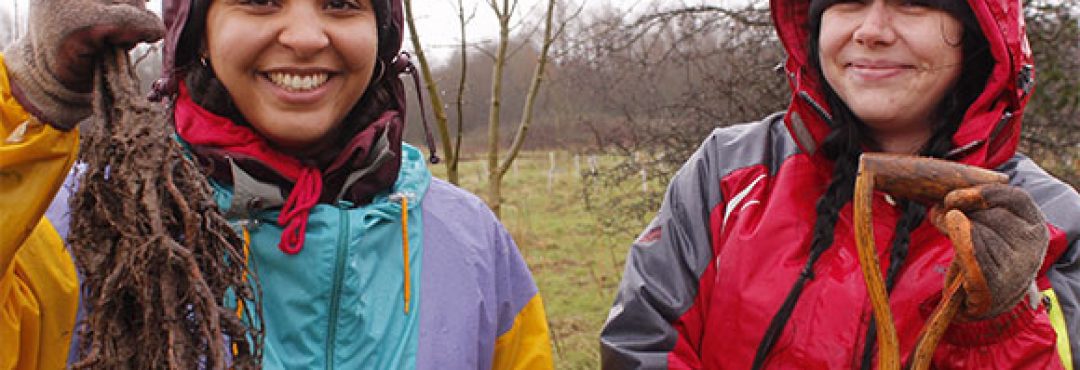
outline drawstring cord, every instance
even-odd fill
[[[402,243],[403,263],[403,290],[404,314],[409,315],[411,292],[411,283],[409,242],[408,225],[408,202],[409,194],[403,193],[396,193],[391,196],[391,201],[398,200],[401,204]]]
[[[310,211],[318,202],[322,188],[322,175],[317,169],[310,167],[305,167],[298,178],[278,217],[278,223],[284,226],[282,237],[279,243],[279,249],[290,255],[295,255],[302,250]]]
[[[421,112],[421,118],[425,135],[425,141],[430,151],[429,162],[432,164],[437,164],[442,160],[437,156],[437,151],[433,136],[429,127],[423,95],[418,71],[415,64],[411,61],[411,54],[403,50],[393,62],[395,70],[411,75],[417,96],[419,105]]]
[[[411,289],[410,286],[410,277],[411,275],[409,269],[410,265],[409,256],[408,218],[408,196],[401,196],[402,218],[403,255],[404,289],[404,311],[406,315],[409,313],[409,306]]]

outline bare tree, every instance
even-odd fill
[[[541,26],[543,31],[537,47],[528,86],[524,88],[525,94],[520,117],[510,145],[504,156],[500,150],[501,130],[504,119],[504,108],[509,100],[516,102],[508,94],[506,77],[510,61],[518,50],[533,50],[534,45],[527,39],[518,46],[512,48],[514,29],[524,23],[517,23],[519,0],[486,0],[485,6],[492,11],[498,23],[498,33],[493,51],[478,47],[473,50],[491,57],[490,93],[487,105],[487,124],[488,204],[498,216],[501,203],[501,181],[524,146],[548,67],[552,46],[567,23],[582,10],[580,6],[576,12],[567,12],[559,22],[555,21],[557,9],[563,8],[557,0],[547,0],[543,3],[545,11]],[[452,182],[458,181],[458,166],[465,127],[467,86],[469,82],[470,54],[465,27],[475,14],[468,13],[463,2],[458,0],[457,5],[460,34],[458,49],[458,83],[456,93],[457,124],[455,138],[452,143],[448,119],[442,103],[445,97],[441,95],[436,76],[432,69],[417,35],[412,9],[411,0],[406,0],[406,13],[413,36],[413,46],[416,51],[430,98],[430,103],[436,113],[437,124],[447,161],[448,178]]]
[[[456,184],[458,180],[456,170],[458,159],[458,152],[451,147],[448,129],[448,119],[437,83],[434,79],[428,59],[422,46],[413,13],[412,0],[404,0],[407,24],[412,37],[412,44],[419,63],[430,101],[430,105],[433,110],[437,127],[444,151],[445,162],[448,170],[449,181]],[[423,93],[417,90],[417,94]]]
[[[602,201],[607,212],[596,213],[599,223],[611,235],[625,235],[639,231],[645,218],[659,207],[665,183],[711,130],[721,126],[757,120],[784,108],[790,96],[785,78],[774,69],[784,58],[784,53],[770,24],[767,3],[758,2],[738,7],[656,7],[640,16],[631,18],[617,8],[594,13],[594,19],[569,32],[578,37],[564,39],[559,69],[573,72],[556,76],[552,93],[558,96],[555,111],[577,112],[576,120],[593,139],[592,152],[616,159],[605,161],[598,173],[585,173],[586,187],[581,196],[590,202]]]
[[[13,29],[14,28],[4,27],[0,27],[0,50],[2,50],[15,39]],[[0,24],[7,25],[13,24],[11,16],[4,10],[0,10]]]
[[[540,50],[533,75],[526,96],[522,114],[514,137],[505,157],[500,156],[499,134],[501,123],[502,86],[504,71],[508,58],[511,24],[511,19],[518,5],[518,0],[488,0],[488,4],[498,20],[499,28],[498,45],[495,56],[495,67],[492,73],[492,90],[489,116],[488,139],[488,204],[498,217],[501,213],[501,191],[502,181],[520,152],[533,119],[533,114],[539,90],[544,81],[552,45],[570,20],[580,14],[581,6],[558,24],[554,22],[557,0],[547,0]]]
[[[468,56],[468,47],[466,27],[469,22],[475,15],[475,7],[469,15],[466,15],[465,8],[463,0],[458,0],[459,42],[458,47],[459,57],[461,61],[460,73],[455,101],[456,113],[456,125],[454,146],[452,150],[454,154],[452,161],[448,161],[447,166],[449,181],[455,184],[459,182],[458,173],[465,116],[464,117],[465,93],[469,69]],[[445,145],[450,144],[445,141]]]
[[[19,7],[20,0],[13,0],[13,8],[14,10],[12,18],[13,20],[13,39],[17,39],[21,34],[20,18]]]

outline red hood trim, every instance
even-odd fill
[[[983,93],[968,110],[961,126],[953,138],[954,148],[970,148],[956,161],[991,168],[1001,165],[1015,154],[1019,140],[1023,111],[1030,97],[1030,85],[1026,93],[1019,81],[1026,67],[1030,73],[1028,77],[1033,81],[1034,75],[1032,54],[1026,36],[1021,0],[968,0],[990,45],[990,52],[996,64],[991,73]],[[820,77],[807,64],[808,17],[810,0],[771,0],[772,16],[778,35],[788,54],[785,64],[789,85],[793,92],[785,120],[790,132],[809,132],[810,137],[794,137],[801,149],[811,153],[831,130],[813,104],[824,105],[823,93],[818,82]],[[811,103],[799,94],[811,98],[815,103]],[[794,127],[800,121],[805,129]]]

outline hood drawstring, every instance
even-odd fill
[[[436,164],[441,161],[437,154],[436,146],[429,125],[426,112],[425,103],[421,86],[419,74],[415,64],[411,61],[411,54],[403,50],[393,62],[394,70],[403,73],[411,75],[417,96],[419,105],[421,112],[421,118],[425,135],[425,140],[430,152],[429,161],[432,164]]]
[[[322,186],[322,176],[319,170],[312,167],[304,167],[281,211],[278,218],[278,223],[284,226],[283,234],[279,244],[279,249],[287,254],[294,255],[302,251],[310,211],[317,203],[321,194]]]
[[[403,296],[404,302],[404,311],[406,315],[409,313],[409,307],[411,288],[410,280],[411,276],[409,269],[410,265],[409,250],[408,223],[408,197],[404,195],[401,199],[402,215],[403,254],[403,266],[404,280],[403,284],[404,290]]]
[[[401,204],[402,245],[403,261],[403,290],[404,312],[407,316],[409,314],[411,293],[411,284],[410,261],[408,225],[408,201],[409,195],[404,193],[397,193],[391,196],[390,200],[399,200]]]

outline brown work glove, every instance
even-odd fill
[[[1049,235],[1043,214],[1028,194],[1020,188],[999,184],[991,184],[956,190],[946,196],[943,209],[935,209],[934,222],[941,228],[943,210],[957,209],[961,211],[971,220],[971,235],[974,254],[990,292],[989,309],[981,315],[965,318],[971,320],[989,319],[1010,310],[1018,304],[1029,291],[1046,254],[1049,242]],[[965,307],[970,303],[965,296]]]
[[[4,51],[4,57],[15,95],[21,104],[38,118],[60,129],[69,130],[90,114],[90,92],[92,85],[94,64],[102,51],[119,46],[129,48],[140,42],[156,41],[164,35],[164,28],[160,18],[145,8],[145,0],[33,0],[29,9],[29,31]]]

